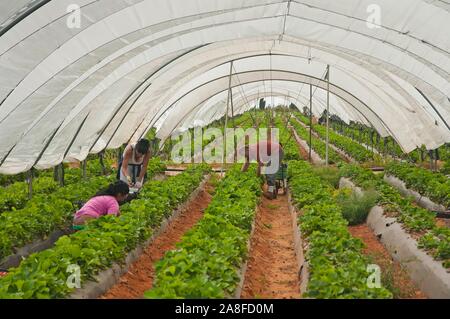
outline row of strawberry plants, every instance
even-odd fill
[[[14,182],[7,186],[0,188],[0,214],[7,211],[20,209],[26,206],[29,199],[29,194],[28,185],[22,177],[22,180]],[[37,175],[33,180],[33,195],[42,194],[49,194],[57,190],[59,186],[53,177],[53,170],[48,170],[44,171],[36,171],[32,173]],[[69,185],[79,183],[82,179],[82,170],[78,168],[70,168],[65,170],[64,177],[65,185]],[[102,173],[102,169],[98,159],[93,159],[88,161],[87,168],[87,177],[96,176],[100,176]],[[109,168],[108,173],[113,172]],[[24,174],[19,174],[20,176],[24,176]]]
[[[116,177],[111,175],[107,177],[102,176],[94,177],[85,181],[80,180],[78,183],[73,183],[64,187],[58,187],[53,193],[36,195],[30,200],[26,204],[24,208],[17,210],[6,212],[0,215],[0,260],[12,254],[14,254],[15,250],[33,242],[34,240],[44,238],[56,230],[64,230],[68,228],[72,220],[74,211],[78,208],[78,204],[86,201],[102,188],[105,188]],[[160,159],[156,158],[150,161],[148,167],[148,174],[151,178],[155,173],[165,170],[165,166]]]
[[[421,195],[426,196],[438,203],[443,205],[446,207],[450,207],[450,179],[442,173],[434,172],[408,163],[400,162],[392,162],[385,168],[385,172],[398,178],[405,182],[406,186],[407,187],[420,193]]]
[[[409,153],[404,153],[403,151],[396,141],[390,136],[385,138],[388,145],[387,147],[384,142],[380,142],[380,137],[376,130],[359,123],[353,123],[349,125],[344,123],[336,123],[335,126],[336,127],[335,131],[348,137],[352,137],[353,140],[357,138],[367,145],[371,145],[381,153],[385,153],[386,151],[393,156],[399,158],[406,160],[409,162],[417,163],[422,160],[427,161],[429,154],[425,146],[417,148]],[[442,168],[441,172],[445,174],[450,171],[448,168],[450,165],[450,150],[449,146],[444,144],[436,150],[438,150],[440,160],[444,161],[446,166]],[[371,139],[371,135],[377,137],[376,141]],[[423,155],[423,159],[421,159],[421,154]]]
[[[28,185],[26,182],[16,182],[2,189],[0,193],[0,214],[7,211],[19,209],[23,208],[29,200]],[[58,187],[58,183],[54,181],[53,177],[40,177],[33,181],[33,194],[48,194],[55,191]]]
[[[99,189],[107,186],[112,179],[104,177],[96,177],[86,181],[60,188],[50,194],[38,194],[28,201],[24,208],[18,210],[6,212],[0,215],[0,260],[14,253],[15,249],[22,247],[30,243],[39,238],[43,238],[58,229],[67,229],[78,201],[84,201],[96,193]]]
[[[392,293],[383,287],[370,287],[367,283],[370,274],[367,267],[369,262],[362,253],[363,243],[358,239],[352,237],[347,228],[347,221],[343,218],[341,209],[333,197],[333,188],[314,173],[310,164],[303,162],[297,162],[291,161],[289,165],[289,182],[294,204],[301,213],[299,223],[303,238],[308,242],[308,248],[306,258],[309,264],[310,274],[307,289],[306,296],[314,298],[392,298]]]
[[[239,170],[239,166],[235,165],[217,187],[215,194],[203,217],[197,225],[183,237],[176,250],[168,252],[165,256],[156,266],[156,277],[154,288],[146,293],[146,298],[222,298],[232,295],[239,281],[238,270],[247,254],[247,243],[250,234],[256,206],[261,192],[261,181],[256,175],[256,168],[252,165],[248,172],[243,173]]]
[[[412,199],[403,197],[398,190],[388,184],[379,176],[374,174],[371,170],[363,168],[357,165],[345,164],[340,169],[342,176],[350,178],[356,185],[366,189],[376,189],[380,194],[379,205],[383,207],[384,211],[401,222],[408,231],[415,232],[420,236],[419,242],[419,248],[423,248],[429,252],[436,260],[442,260],[444,267],[450,267],[450,230],[447,228],[436,226],[435,214],[423,208],[417,207]]]
[[[311,141],[312,145],[310,145],[309,140],[309,134],[308,130],[301,125],[296,119],[291,119],[290,123],[294,128],[301,139],[303,139],[323,160],[326,156],[326,143],[319,139],[314,136],[311,136]],[[342,159],[336,151],[329,147],[329,163],[333,164],[342,161]]]
[[[337,133],[330,129],[329,132],[329,139],[330,143],[334,145],[359,162],[365,162],[371,160],[373,157],[373,153],[360,144],[354,141],[350,138],[343,136]],[[313,125],[313,129],[322,139],[326,139],[326,128],[320,125]],[[309,123],[309,119],[304,116],[300,113],[296,113],[296,117],[305,124]]]
[[[275,127],[279,129],[279,139],[281,144],[282,142],[282,146],[284,153],[284,160],[299,160],[300,158],[298,146],[295,139],[287,129],[285,124],[281,118],[278,115],[274,120]]]
[[[205,175],[210,169],[206,166],[200,165],[188,169],[183,173],[163,181],[150,181],[143,187],[139,198],[128,204],[122,205],[120,217],[106,216],[90,221],[85,229],[69,236],[63,236],[58,240],[53,248],[34,254],[20,264],[19,268],[14,269],[5,277],[0,280],[0,298],[64,298],[74,291],[73,287],[67,284],[69,266],[75,265],[80,267],[81,283],[91,280],[102,270],[109,268],[115,262],[122,262],[128,253],[151,236],[154,229],[160,226],[164,218],[169,217],[176,207],[187,200],[192,191],[196,189]]]
[[[408,154],[404,154],[401,148],[394,139],[390,136],[385,138],[387,143],[389,144],[389,148],[385,146],[385,142],[380,142],[381,138],[376,130],[370,127],[368,127],[362,124],[356,124],[354,123],[350,125],[345,124],[340,128],[336,128],[335,131],[336,132],[347,137],[356,142],[355,139],[359,140],[367,145],[373,146],[378,152],[382,154],[387,153],[395,157],[408,159],[416,161],[418,157],[416,152],[412,152]],[[371,133],[374,137],[374,141],[370,139]],[[361,127],[361,132],[359,128],[359,127]]]

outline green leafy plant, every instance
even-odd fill
[[[261,181],[256,175],[256,169],[253,165],[247,173],[241,173],[238,166],[234,166],[219,184],[214,196],[203,217],[198,224],[185,235],[175,250],[168,252],[165,256],[156,266],[156,278],[153,288],[144,295],[148,298],[223,298],[232,294],[236,288],[239,278],[237,272],[247,254],[247,244],[258,199],[261,193]]]
[[[290,124],[293,126],[300,138],[306,142],[323,160],[326,156],[326,144],[320,139],[314,136],[315,135],[311,136],[311,141],[312,145],[309,144],[309,131],[305,128],[294,118],[290,120]],[[337,152],[331,148],[329,148],[329,161],[331,164],[338,163],[343,160]]]
[[[338,148],[343,151],[358,162],[363,162],[371,160],[373,157],[373,153],[360,144],[347,137],[341,135],[335,132],[330,128],[329,133],[329,139],[330,143],[334,145]],[[313,124],[313,130],[318,133],[321,138],[324,139],[326,138],[326,128],[321,125]],[[309,119],[302,115],[301,113],[297,112],[296,117],[305,124],[309,125]]]
[[[0,215],[0,252],[0,259],[8,256],[14,253],[16,249],[30,243],[35,239],[42,238],[48,235],[56,229],[66,229],[69,225],[72,219],[74,210],[76,209],[76,203],[80,201],[85,201],[95,194],[100,189],[106,187],[111,180],[105,177],[98,177],[90,180],[81,182],[57,189],[56,191],[50,194],[38,194],[28,201],[25,207],[21,209],[4,213]]]
[[[426,196],[440,204],[444,205],[446,207],[450,207],[450,179],[443,174],[438,172],[434,172],[405,162],[391,162],[385,169],[386,174],[395,176],[404,181],[408,188],[415,190],[424,196]]]
[[[442,227],[436,227],[428,232],[423,236],[419,239],[419,247],[424,249],[428,251],[438,260],[442,260],[445,268],[450,268],[450,229]]]
[[[341,165],[341,175],[347,177],[364,189],[375,188],[380,195],[378,202],[384,209],[384,211],[393,215],[400,222],[404,225],[407,230],[415,232],[420,235],[419,242],[419,247],[429,251],[437,260],[443,260],[444,267],[448,267],[449,262],[446,256],[450,242],[450,238],[446,232],[441,227],[437,227],[434,213],[415,205],[412,199],[403,197],[398,190],[388,184],[380,177],[369,170],[353,164],[345,164]]]
[[[363,255],[361,251],[363,245],[361,241],[352,237],[347,229],[347,222],[343,217],[341,207],[336,203],[332,187],[315,174],[311,166],[305,162],[289,162],[289,178],[291,191],[295,205],[301,212],[299,222],[303,237],[308,243],[308,250],[306,255],[310,268],[310,275],[306,295],[315,298],[392,298],[392,293],[384,288],[369,288],[367,284],[368,273],[367,266],[369,262]]]
[[[112,175],[108,177],[103,176],[93,177],[87,180],[83,180],[79,177],[78,182],[66,185],[65,187],[57,187],[55,182],[48,177],[42,177],[36,182],[36,186],[43,191],[26,202],[25,206],[21,209],[5,212],[0,215],[0,260],[14,253],[18,249],[32,242],[37,239],[44,238],[56,230],[63,230],[68,228],[72,221],[74,211],[78,208],[78,204],[86,201],[102,188],[104,188],[116,178]],[[148,173],[149,177],[165,169],[165,165],[160,159],[156,158],[151,160],[148,167]]]
[[[349,225],[356,225],[361,224],[365,222],[370,211],[376,204],[379,196],[377,192],[373,190],[367,191],[360,195],[354,192],[350,191],[349,193],[345,190],[349,189],[343,189],[343,191],[340,191],[336,197],[337,204],[341,207],[343,217],[348,221]]]
[[[334,167],[327,167],[317,166],[319,167],[314,167],[314,173],[319,176],[322,180],[331,185],[335,188],[339,187],[340,176],[341,178],[340,173],[338,169]]]
[[[85,230],[76,233],[69,236],[63,236],[58,240],[53,248],[34,254],[22,262],[18,268],[12,270],[7,276],[0,279],[0,298],[17,298],[21,299],[36,298],[63,298],[74,290],[65,284],[68,276],[67,267],[73,263],[81,267],[82,282],[93,278],[98,272],[111,266],[113,262],[119,262],[123,261],[127,252],[135,248],[137,244],[144,241],[152,235],[152,229],[159,226],[164,218],[170,215],[174,208],[187,199],[189,195],[198,185],[209,168],[204,166],[196,166],[188,169],[181,174],[163,181],[151,181],[145,184],[141,193],[140,198],[121,207],[121,217],[105,216],[89,222]],[[177,196],[170,195],[174,189],[178,192]]]

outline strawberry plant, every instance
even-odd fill
[[[58,240],[53,248],[34,254],[22,262],[18,268],[12,270],[7,276],[0,279],[0,298],[64,298],[74,290],[65,284],[68,276],[67,267],[73,264],[80,265],[83,282],[93,278],[98,272],[111,266],[113,262],[122,262],[127,252],[135,248],[137,244],[142,242],[151,236],[153,228],[159,226],[164,217],[168,217],[175,207],[188,197],[191,192],[198,186],[208,169],[205,165],[190,168],[181,174],[163,181],[151,181],[145,184],[139,198],[131,203],[123,206],[119,217],[105,216],[89,222],[85,230],[76,233],[69,236],[63,236]],[[174,188],[183,193],[181,197],[173,198],[168,195]]]
[[[298,146],[296,143],[295,139],[287,129],[282,120],[279,116],[275,118],[275,127],[278,128],[280,135],[279,139],[283,146],[284,155],[284,159],[287,160],[298,160],[300,159]]]
[[[12,254],[18,249],[40,238],[44,238],[56,230],[61,229],[67,229],[70,225],[72,221],[74,211],[78,208],[78,203],[86,201],[101,189],[105,187],[114,180],[114,176],[105,177],[104,176],[94,177],[86,181],[79,179],[78,183],[70,184],[64,187],[57,187],[52,193],[35,195],[22,209],[6,212],[0,215],[0,256],[0,260]],[[157,172],[163,171],[165,166],[160,159],[153,159],[149,162],[148,173],[150,177]],[[41,177],[37,183],[37,187],[43,190],[49,191],[52,187],[56,187],[55,183],[47,177]],[[174,192],[176,197],[180,196],[181,192]]]
[[[28,194],[28,186],[26,182],[17,182],[7,187],[3,188],[2,192],[0,194],[0,213],[12,210],[20,209],[24,207],[29,199]],[[52,178],[48,177],[42,177],[36,179],[33,183],[33,194],[48,194],[56,190],[58,186],[56,182]]]
[[[313,298],[392,298],[392,293],[383,287],[377,288],[369,288],[367,284],[368,273],[367,268],[369,262],[363,255],[361,250],[363,246],[361,241],[352,237],[347,229],[347,221],[343,218],[341,209],[333,196],[333,188],[314,173],[312,167],[306,162],[293,162],[289,163],[289,179],[291,192],[295,206],[301,211],[299,222],[303,237],[308,243],[308,249],[306,255],[310,268],[310,275],[306,295]]]
[[[294,128],[301,139],[305,141],[323,160],[326,156],[326,143],[314,136],[311,137],[311,141],[312,145],[309,144],[309,131],[298,123],[296,119],[291,119],[290,123]],[[342,159],[336,151],[329,147],[329,161],[331,164],[340,162]]]
[[[18,248],[30,243],[39,238],[45,237],[57,229],[66,229],[70,224],[78,201],[86,201],[100,189],[106,187],[111,180],[105,177],[94,178],[87,182],[82,182],[57,189],[56,191],[50,194],[38,194],[28,201],[24,208],[17,210],[4,213],[0,215],[0,236],[3,240],[0,241],[0,259],[12,254]]]
[[[337,133],[330,128],[329,133],[329,139],[330,143],[334,145],[359,162],[363,162],[371,160],[373,156],[373,153],[360,144],[347,137],[341,135]],[[313,129],[322,139],[326,139],[326,128],[321,125],[313,124]],[[296,117],[305,124],[309,125],[309,119],[302,115],[301,113],[297,112]]]
[[[404,225],[407,230],[420,233],[419,247],[429,251],[437,260],[443,260],[444,266],[448,264],[448,250],[450,239],[445,229],[436,226],[435,215],[431,212],[415,205],[413,199],[403,197],[398,190],[388,184],[379,176],[369,170],[353,164],[343,164],[341,167],[341,172],[343,176],[351,178],[354,183],[364,189],[374,188],[379,192],[380,196],[378,204],[382,206],[385,212],[392,214]],[[421,234],[426,231],[425,235]]]
[[[247,254],[247,241],[249,237],[255,210],[261,191],[261,181],[256,175],[256,169],[253,165],[247,173],[241,173],[238,166],[234,166],[234,168],[228,171],[226,177],[219,183],[214,196],[203,217],[198,224],[185,235],[175,250],[168,252],[165,256],[156,266],[156,277],[153,289],[146,293],[146,297],[151,298],[222,298],[233,294],[239,279],[237,272]]]
[[[430,231],[419,239],[419,248],[422,248],[430,252],[434,258],[438,260],[442,260],[445,268],[450,268],[450,229],[443,227],[436,227]]]
[[[23,173],[7,178],[9,179],[3,178],[6,180],[13,181],[8,186],[1,188],[0,197],[0,213],[22,209],[26,206],[29,199],[28,192],[28,184],[24,181],[27,174]],[[33,195],[46,194],[50,194],[54,192],[58,189],[58,183],[53,180],[53,170],[40,171],[36,170],[33,173]],[[66,186],[82,182],[82,170],[79,168],[66,168],[64,174],[64,182]],[[100,163],[98,159],[92,159],[88,161],[87,168],[87,177],[95,177],[103,175]],[[149,175],[153,175],[154,170],[161,171],[164,164],[158,159],[152,159],[149,164]],[[106,172],[112,173],[111,168]],[[2,179],[4,175],[0,175],[0,179]]]
[[[400,162],[391,162],[386,168],[386,174],[395,176],[404,181],[407,187],[420,193],[421,195],[426,196],[438,203],[443,205],[446,207],[450,207],[450,179],[442,173],[431,171],[408,163]]]

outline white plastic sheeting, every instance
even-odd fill
[[[254,84],[244,85],[233,89],[233,114],[237,115],[254,108],[260,98],[266,98],[270,105],[272,102],[270,97],[278,97],[275,100],[275,106],[277,100],[285,105],[294,103],[300,111],[306,106],[309,110],[309,85],[292,82],[265,81]],[[219,119],[225,115],[227,106],[227,98],[228,92],[226,91],[211,98],[206,102],[193,109],[190,115],[181,123],[181,128],[185,130],[191,127],[201,126]],[[330,95],[330,113],[335,114],[340,114],[342,119],[348,124],[352,119],[370,126],[370,122],[365,119],[364,116],[349,104],[339,98],[335,95]],[[326,91],[312,87],[313,96],[312,111],[315,116],[320,116],[326,108]],[[232,115],[230,107],[229,116]]]
[[[324,81],[320,80],[328,63],[331,69],[332,109],[344,118],[370,122],[382,135],[392,135],[406,152],[424,144],[431,149],[450,141],[450,75],[450,18],[449,5],[441,1],[419,0],[350,0],[344,1],[300,0],[59,0],[47,3],[17,23],[0,38],[0,173],[17,173],[35,166],[39,168],[51,167],[65,160],[84,159],[89,152],[98,152],[106,147],[113,148],[143,135],[153,125],[159,126],[158,136],[164,138],[178,127],[188,127],[201,121],[206,122],[224,113],[219,103],[207,103],[210,98],[224,93],[228,88],[229,61],[235,60],[232,83],[244,95],[254,96],[254,86],[264,83],[284,96],[283,83],[288,87],[302,83],[318,85],[316,101],[318,112],[323,104]],[[33,1],[0,1],[0,23],[4,22]],[[67,7],[73,4],[80,6],[81,28],[69,28]],[[380,9],[380,28],[367,24],[367,19],[373,14],[374,4]],[[298,99],[308,98],[302,91]],[[207,113],[212,104],[217,109]]]

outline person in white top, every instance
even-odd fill
[[[151,156],[150,147],[150,142],[145,139],[141,139],[135,144],[128,144],[124,151],[122,160],[119,166],[120,168],[120,180],[124,181],[131,187],[141,188],[143,184],[145,174],[147,170],[148,163]]]

